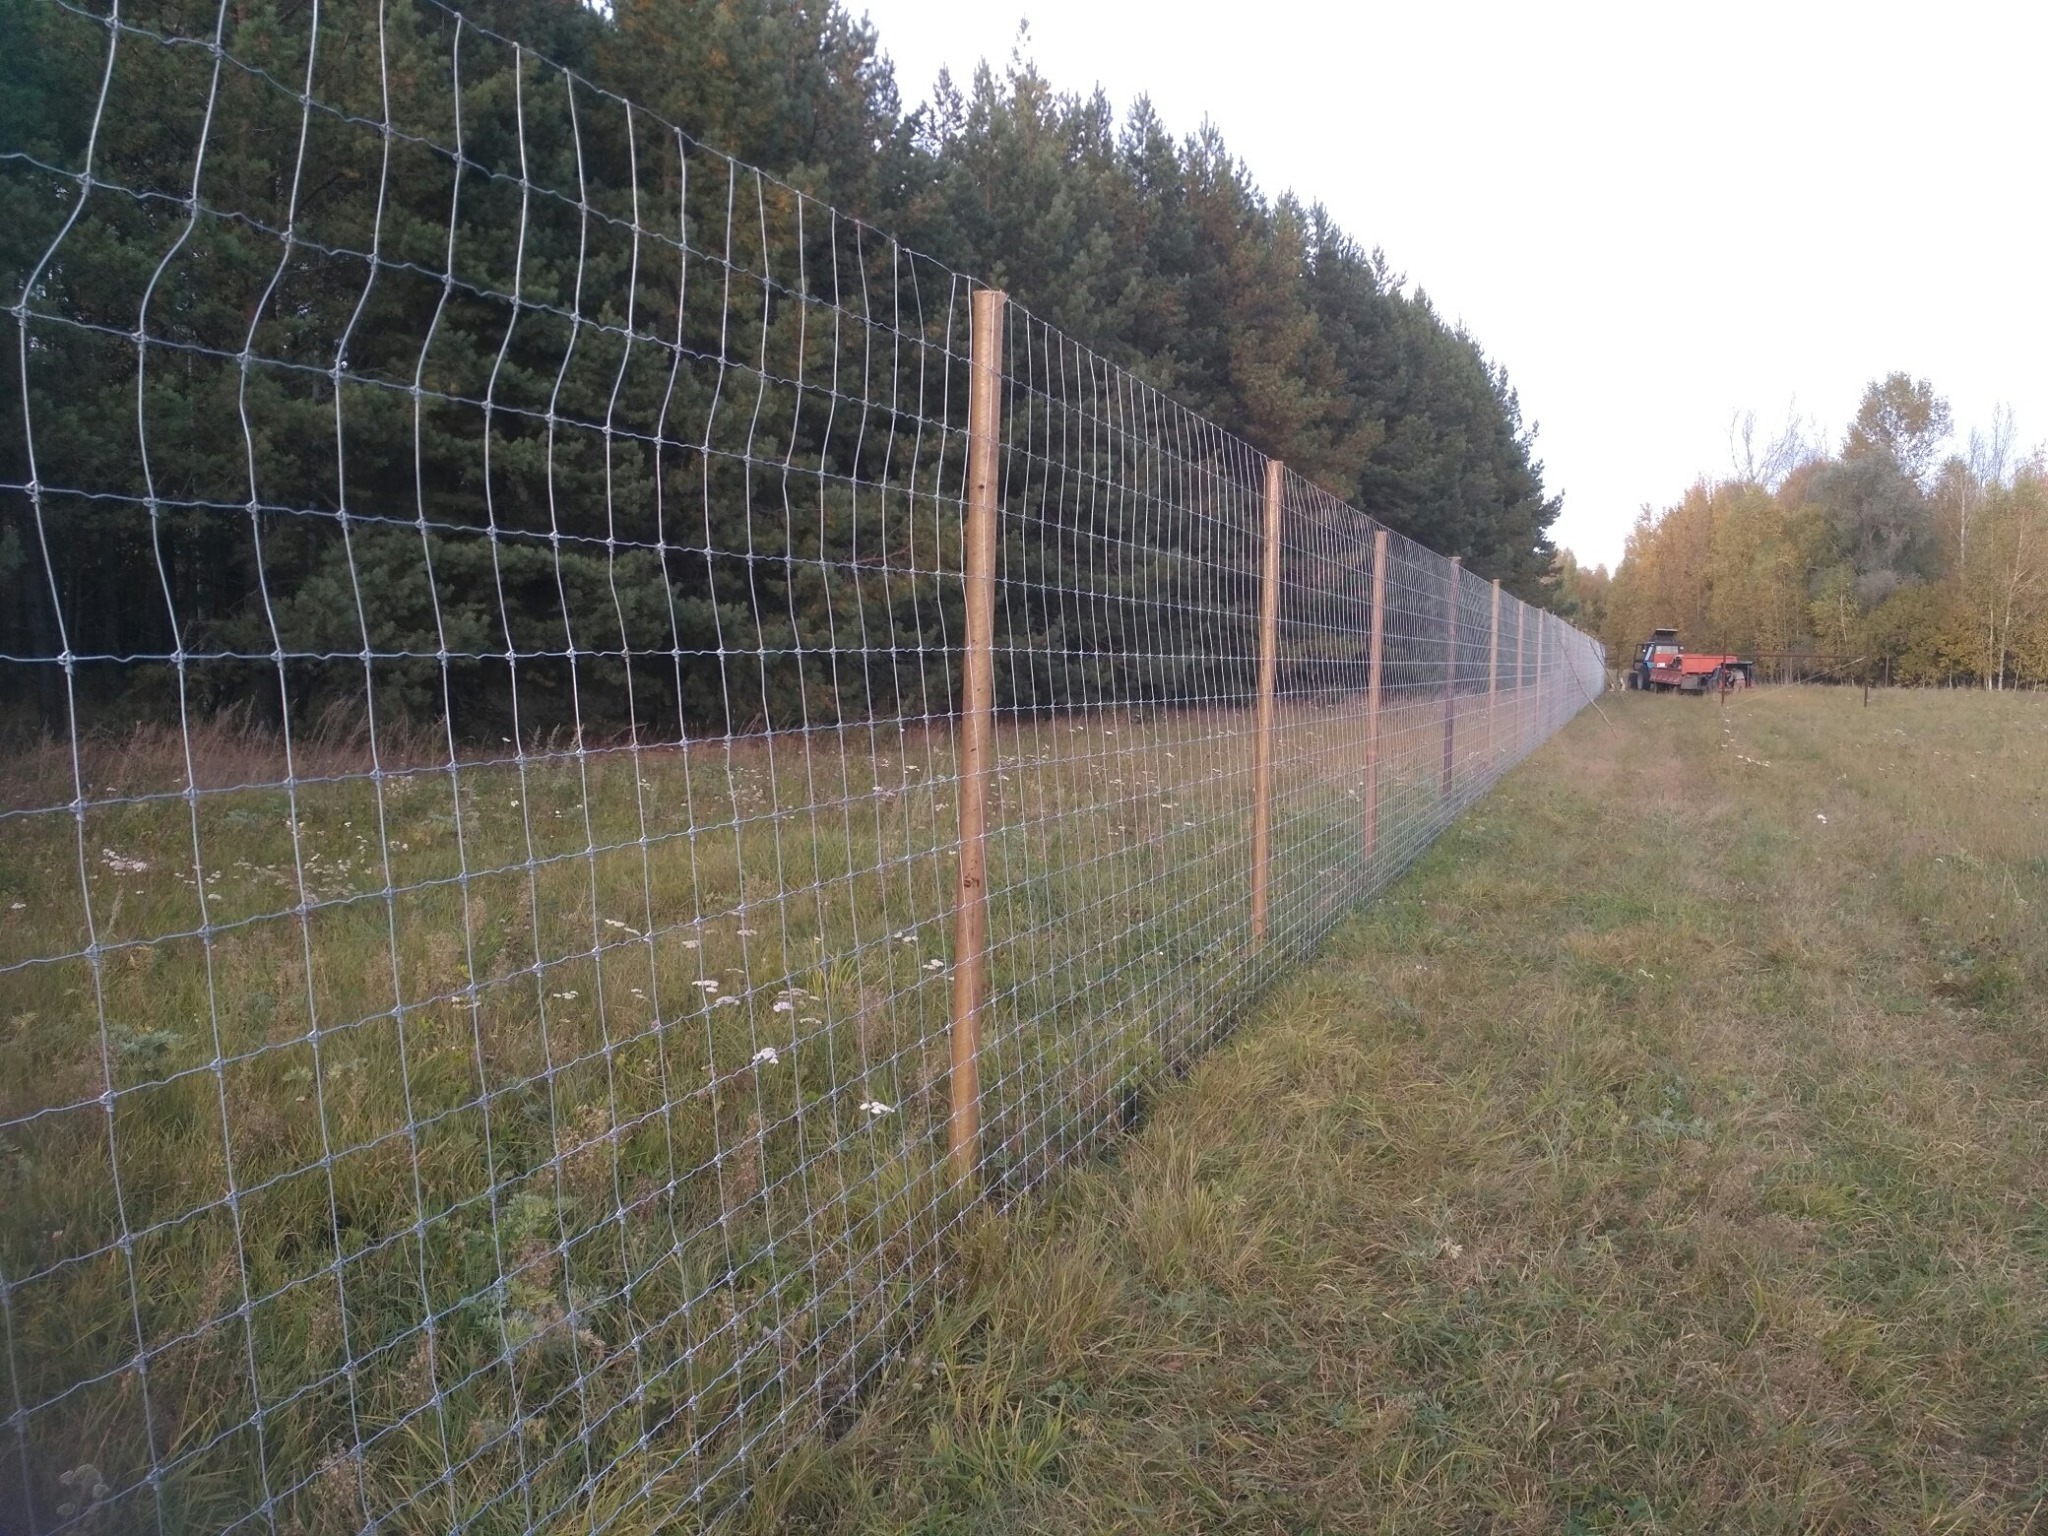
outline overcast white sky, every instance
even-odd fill
[[[1896,368],[1929,378],[1953,403],[1960,437],[2009,403],[2025,449],[2048,434],[2048,3],[1834,4],[1741,0],[1624,6],[1239,0],[1231,5],[1145,0],[848,0],[877,25],[908,103],[923,99],[943,64],[965,82],[978,59],[1007,60],[1020,18],[1030,19],[1030,54],[1061,89],[1105,88],[1120,108],[1147,92],[1176,134],[1213,119],[1269,195],[1291,187],[1389,258],[1510,370],[1564,512],[1554,534],[1586,562],[1614,562],[1639,505],[1670,503],[1697,474],[1726,472],[1730,413],[1752,407],[1767,426],[1782,424],[1793,401],[1837,440],[1866,382]]]

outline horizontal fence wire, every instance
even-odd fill
[[[898,1353],[943,1281],[943,1243],[976,1199],[1013,1200],[1116,1134],[1259,993],[1600,689],[1606,659],[1594,641],[1333,498],[1014,304],[993,306],[1001,362],[972,356],[976,284],[429,0],[244,7],[40,0],[25,47],[76,79],[39,139],[0,146],[10,423],[0,448],[6,756],[0,763],[0,1354],[0,1527],[10,1531],[609,1531],[715,1518],[795,1438],[836,1422]],[[977,362],[996,380],[987,771],[965,766],[970,398]],[[986,946],[960,953],[956,877],[965,797],[984,814]],[[972,1005],[971,1140],[948,1109],[960,995]]]

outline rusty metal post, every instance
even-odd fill
[[[1254,946],[1264,943],[1269,926],[1273,755],[1281,547],[1281,508],[1285,469],[1281,461],[1268,460],[1265,487],[1264,554],[1261,606],[1255,761],[1255,790],[1251,883],[1251,930]]]
[[[982,1015],[985,1008],[988,910],[986,866],[987,796],[993,745],[993,621],[996,554],[1004,292],[979,288],[972,297],[967,487],[964,539],[965,650],[958,772],[958,848],[950,1048],[950,1113],[948,1133],[951,1178],[956,1186],[972,1185],[980,1158],[979,1062]]]
[[[1380,723],[1388,548],[1388,532],[1380,528],[1374,535],[1367,703],[1364,826],[1364,852],[1368,865],[1375,854],[1379,800]]]
[[[1445,700],[1442,765],[1440,793],[1445,800],[1452,796],[1455,774],[1455,729],[1457,700],[1459,604],[1461,594],[1462,556],[1453,556],[1448,577]]]
[[[1499,671],[1501,582],[1497,577],[1491,584],[1491,602],[1487,720],[1488,757],[1491,766],[1497,766],[1499,757],[1497,743],[1496,714]]]

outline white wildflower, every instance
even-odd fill
[[[728,1006],[735,1007],[740,1005],[740,999],[733,996],[722,996],[715,999],[713,1006]]]
[[[706,993],[716,993],[719,989],[719,984],[715,979],[699,979],[692,984]]]
[[[764,1065],[779,1065],[779,1054],[774,1046],[765,1046],[755,1052],[752,1058],[752,1064],[757,1066]]]
[[[925,962],[923,969],[930,971],[936,971],[944,968],[944,961],[936,959]]]
[[[577,999],[579,995],[576,990],[567,990],[550,994],[552,999],[563,1001],[572,1001]]]
[[[778,1013],[785,1013],[793,1011],[794,1004],[789,999],[783,999],[773,1002],[772,1011]]]
[[[1816,812],[1816,820],[1825,825],[1827,822],[1827,818],[1824,813]]]
[[[863,1100],[857,1107],[861,1111],[866,1113],[875,1120],[894,1112],[893,1107],[878,1100]]]
[[[110,848],[102,848],[102,861],[117,874],[125,874],[146,872],[150,866],[146,860],[126,858]]]

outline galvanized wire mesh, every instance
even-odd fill
[[[767,1457],[842,1412],[916,1325],[968,1200],[945,1173],[970,282],[462,18],[395,0],[262,14],[52,1],[42,45],[98,58],[96,106],[70,141],[0,148],[21,226],[5,286],[15,401],[0,492],[19,567],[2,698],[46,734],[9,754],[0,820],[0,1323],[6,1376],[0,1526],[26,1531],[652,1529],[727,1506]],[[1004,317],[988,953],[978,1185],[1008,1200],[1115,1132],[1261,988],[1585,702],[1605,672],[1594,642],[1402,538],[1308,482],[1283,478],[1267,934],[1250,917],[1266,459],[1015,305]],[[189,113],[175,122],[126,109],[141,80]]]

